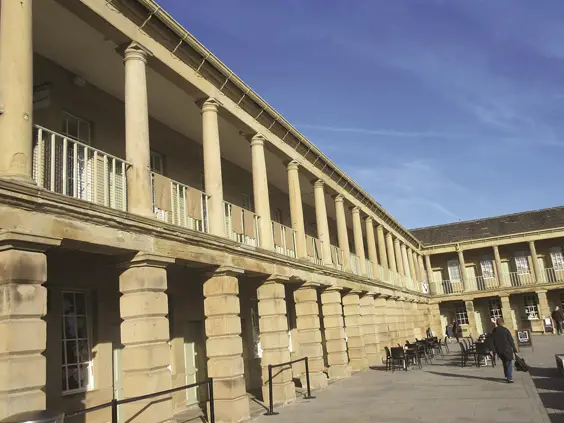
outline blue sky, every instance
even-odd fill
[[[560,0],[334,0],[236,0],[194,1],[160,0],[160,4],[214,53],[353,178],[406,227],[411,228],[563,205],[564,116],[564,1]]]

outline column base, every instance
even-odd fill
[[[328,386],[328,382],[327,375],[321,371],[316,373],[310,373],[310,387],[312,391],[317,390],[324,389]],[[302,389],[307,390],[307,383],[306,376],[305,372],[300,376],[301,386],[302,384]]]
[[[277,384],[273,384],[273,404],[286,404],[296,399],[296,392],[295,385],[293,381]],[[263,401],[266,405],[270,405],[269,396],[269,388],[268,384],[262,386]]]
[[[329,377],[329,379],[334,380],[342,379],[346,378],[351,377],[352,373],[352,372],[351,368],[347,365],[334,365],[329,367],[328,371]]]
[[[245,395],[238,398],[228,400],[224,399],[215,399],[214,403],[215,405],[215,419],[216,423],[236,423],[250,418],[249,398]],[[208,404],[208,416],[209,414],[209,402]]]

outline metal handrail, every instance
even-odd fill
[[[134,397],[118,400],[114,398],[109,402],[85,409],[74,412],[66,415],[64,419],[75,417],[106,408],[111,407],[112,417],[111,423],[118,423],[117,408],[120,405],[143,400],[168,394],[200,386],[206,384],[208,385],[209,399],[210,404],[209,411],[209,423],[215,423],[214,395],[213,390],[213,378],[208,378],[207,380],[166,390]]]

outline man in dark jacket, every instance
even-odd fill
[[[560,308],[559,306],[556,306],[551,316],[555,323],[557,334],[560,335],[562,334],[564,322],[564,313]]]
[[[513,369],[514,352],[517,352],[513,338],[510,331],[504,326],[504,322],[502,318],[496,320],[496,326],[492,333],[492,339],[495,351],[503,363],[504,373],[506,379],[508,383],[513,383],[512,373]]]

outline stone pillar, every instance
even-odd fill
[[[321,295],[323,322],[327,355],[327,360],[329,367],[328,372],[330,380],[351,377],[351,369],[348,363],[348,359],[346,337],[344,327],[343,312],[340,288],[333,286],[326,289]]]
[[[355,246],[355,252],[359,259],[359,271],[361,276],[366,276],[367,272],[366,267],[366,258],[363,239],[361,219],[360,214],[360,209],[357,207],[352,208],[353,233]]]
[[[125,140],[126,160],[132,164],[127,170],[127,202],[128,212],[149,217],[154,217],[152,193],[152,178],[150,170],[150,150],[148,105],[146,73],[146,67],[148,52],[141,46],[134,41],[125,50],[124,58],[125,66]]]
[[[202,118],[202,128],[204,172],[205,191],[210,197],[208,201],[208,216],[210,231],[211,234],[219,236],[226,236],[225,229],[225,208],[223,198],[222,171],[218,115],[218,109],[220,104],[215,98],[210,98],[200,103]]]
[[[344,204],[344,198],[340,195],[336,195],[334,199],[336,214],[337,230],[339,247],[343,252],[343,257],[344,269],[349,272],[351,268],[350,263],[350,252],[347,227]]]
[[[420,282],[429,281],[429,279],[426,272],[423,257],[419,254],[417,254],[417,265],[419,270],[420,276]]]
[[[410,275],[412,279],[412,287],[410,288],[414,289],[414,285],[421,280],[420,279],[417,269],[416,263],[414,259],[414,254],[411,248],[407,248],[407,255],[410,272]]]
[[[394,250],[397,267],[397,271],[402,275],[406,274],[405,273],[401,252],[400,242],[397,238],[394,241]]]
[[[544,278],[541,272],[541,269],[538,262],[538,258],[534,241],[529,241],[529,246],[534,273],[535,275],[536,283],[540,283],[544,282]]]
[[[464,292],[468,289],[467,285],[466,276],[466,269],[464,255],[462,250],[457,251],[459,263],[461,281],[463,288]]]
[[[386,321],[386,297],[381,295],[374,299],[374,321],[377,335],[380,357],[379,363],[381,364],[385,346],[390,346],[390,338],[388,328]]]
[[[397,346],[398,341],[397,322],[397,306],[395,297],[389,297],[386,302],[386,317],[385,317],[388,328],[390,340],[390,346],[393,347]]]
[[[324,366],[321,331],[320,333],[320,327],[318,297],[316,285],[306,283],[294,292],[294,298],[296,305],[296,310],[298,334],[300,347],[300,352],[303,357],[307,356],[309,360],[310,382],[312,390],[321,389],[327,387],[327,377],[324,371]],[[306,387],[305,374],[300,375],[302,386]]]
[[[500,286],[511,286],[510,282],[509,275],[505,276],[502,271],[501,259],[500,257],[499,248],[496,244],[493,247],[495,265],[496,267],[496,274],[498,282]]]
[[[378,262],[376,244],[374,232],[373,221],[372,217],[367,217],[365,221],[367,238],[368,256],[373,268],[373,278],[379,280],[380,280],[381,276],[378,271]]]
[[[405,283],[405,287],[410,288],[411,288],[411,271],[407,254],[407,250],[405,244],[401,243],[400,242],[400,247],[402,260],[404,269],[404,273],[406,277]]]
[[[167,289],[167,265],[174,262],[175,259],[141,252],[134,259],[122,265],[124,269],[119,278],[119,288],[122,295],[120,299],[121,333],[121,341],[123,345],[123,396],[127,398],[164,390],[171,389],[169,333]],[[124,421],[139,422],[168,422],[173,415],[171,395],[159,397],[159,400],[151,399],[122,405],[121,411],[124,415]]]
[[[539,318],[551,317],[551,314],[547,298],[547,291],[545,290],[540,290],[536,292],[538,298]]]
[[[43,318],[47,311],[47,290],[42,285],[47,279],[47,258],[44,252],[46,248],[58,245],[60,240],[19,233],[1,231],[0,236],[0,305],[0,373],[2,377],[0,384],[0,419],[22,412],[40,409],[45,409],[46,361],[42,354],[46,347],[47,328]]]
[[[289,199],[292,228],[296,231],[296,245],[298,258],[303,258],[307,256],[304,219],[303,214],[303,209],[299,176],[299,165],[297,161],[292,161],[287,165],[288,175]]]
[[[361,297],[360,300],[361,326],[366,358],[367,360],[368,366],[375,366],[379,364],[380,360],[380,354],[378,344],[378,338],[376,332],[374,313],[375,313],[374,304],[374,293],[368,293]]]
[[[426,322],[436,336],[440,336],[439,335],[444,338],[446,329],[442,327],[440,312],[440,308],[439,303],[434,303],[429,305],[429,320],[430,321]]]
[[[386,269],[390,269],[390,264],[389,266],[386,250],[386,246],[383,228],[382,225],[377,225],[377,244],[378,248],[380,265]]]
[[[314,194],[317,229],[317,234],[319,239],[322,243],[323,263],[328,266],[332,266],[329,230],[328,222],[325,199],[324,183],[321,179],[314,182]]]
[[[363,336],[362,331],[359,292],[357,291],[351,291],[343,296],[343,300],[345,321],[346,334],[348,339],[348,347],[349,359],[351,367],[354,371],[362,371],[368,369],[368,364],[366,356]]]
[[[479,335],[477,330],[476,317],[475,311],[474,304],[472,300],[466,300],[465,303],[466,311],[467,311],[469,330],[471,335],[475,338]]]
[[[255,212],[259,218],[259,229],[260,247],[272,250],[274,249],[272,225],[269,198],[269,194],[268,181],[264,149],[264,136],[257,134],[252,137],[251,142],[252,171]]]
[[[385,238],[386,242],[387,258],[388,256],[389,267],[392,272],[398,272],[398,270],[395,258],[394,245],[392,235],[391,233],[387,233]],[[391,282],[393,283],[392,277],[390,277]]]
[[[217,422],[237,422],[250,417],[249,402],[246,392],[244,373],[244,361],[242,355],[243,349],[241,335],[240,304],[238,296],[239,291],[237,275],[243,273],[239,269],[227,267],[219,267],[203,285],[205,322],[205,329],[207,338],[206,349],[208,360],[208,376],[214,379],[215,417]]]
[[[517,329],[517,325],[513,317],[513,314],[511,308],[510,302],[510,298],[509,294],[500,296],[500,299],[503,319],[506,327],[511,333],[515,338],[515,330]]]
[[[33,74],[32,15],[32,0],[21,0],[19,1],[0,1],[0,51],[2,55],[0,62],[0,152],[0,177],[15,179],[31,183],[32,173]]]
[[[286,308],[284,279],[272,275],[268,280],[257,289],[260,336],[261,346],[263,351],[261,360],[262,372],[262,388],[264,402],[269,405],[268,366],[290,361],[290,357]],[[273,369],[273,404],[286,403],[295,399],[295,387],[293,382],[292,367],[288,366]]]
[[[426,254],[425,257],[425,265],[427,277],[428,280],[430,285],[434,282],[433,277],[433,272],[430,257],[431,256]],[[434,294],[438,294],[440,292],[431,292]],[[439,283],[441,282],[440,280]]]

